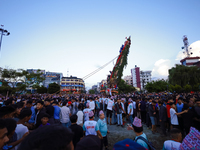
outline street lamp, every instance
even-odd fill
[[[0,30],[1,37],[0,38],[0,49],[1,51],[1,46],[3,35],[7,36],[10,35],[10,31],[9,33],[8,31],[3,29],[3,25],[1,25]]]

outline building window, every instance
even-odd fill
[[[79,80],[74,80],[77,81]]]
[[[71,81],[69,79],[65,81]]]

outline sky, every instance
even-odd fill
[[[166,1],[156,0],[151,1],[147,0],[103,0],[99,1],[89,0],[77,0],[73,1],[65,0],[0,0],[0,25],[4,25],[4,29],[9,31],[11,35],[3,37],[0,55],[0,67],[16,69],[20,68],[25,69],[42,69],[53,72],[61,72],[65,76],[70,75],[82,78],[119,55],[119,49],[124,42],[126,37],[131,36],[131,43],[130,52],[128,56],[128,64],[124,70],[123,75],[131,75],[131,69],[137,65],[142,70],[152,70],[152,78],[167,78],[168,74],[168,69],[179,63],[182,57],[183,35],[187,35],[190,44],[194,43],[194,47],[193,51],[196,51],[195,55],[199,55],[200,49],[200,21],[199,17],[200,13],[200,0],[170,0]],[[90,87],[105,79],[114,66],[115,60],[96,74],[85,80],[86,87]]]

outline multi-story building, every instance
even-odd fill
[[[78,91],[85,90],[85,84],[83,80],[83,79],[71,76],[69,77],[62,77],[61,82],[61,91]]]
[[[51,83],[56,83],[60,85],[60,82],[63,76],[63,74],[62,73],[50,72],[46,72],[45,77],[45,81],[43,83],[45,87],[49,87],[47,86]]]
[[[182,65],[187,66],[198,66],[199,68],[200,61],[200,57],[187,57],[181,60],[180,61]]]
[[[133,80],[131,75],[128,75],[124,77],[124,81],[129,85],[133,86]]]
[[[153,71],[140,71],[140,68],[136,66],[134,67],[136,68],[131,69],[131,74],[133,82],[133,86],[142,90],[144,89],[145,85],[149,82],[151,82],[151,72]]]
[[[131,74],[134,88],[135,87],[141,89],[140,75],[140,68],[136,66],[134,67],[136,68],[131,69]]]
[[[97,91],[97,85],[93,85],[92,88],[94,91],[96,89]]]
[[[140,71],[140,79],[142,87],[142,91],[143,90],[148,82],[151,82],[151,72],[153,71]]]

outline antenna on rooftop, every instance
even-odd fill
[[[69,72],[69,69],[67,69],[67,77],[69,77],[69,74],[68,76]]]

